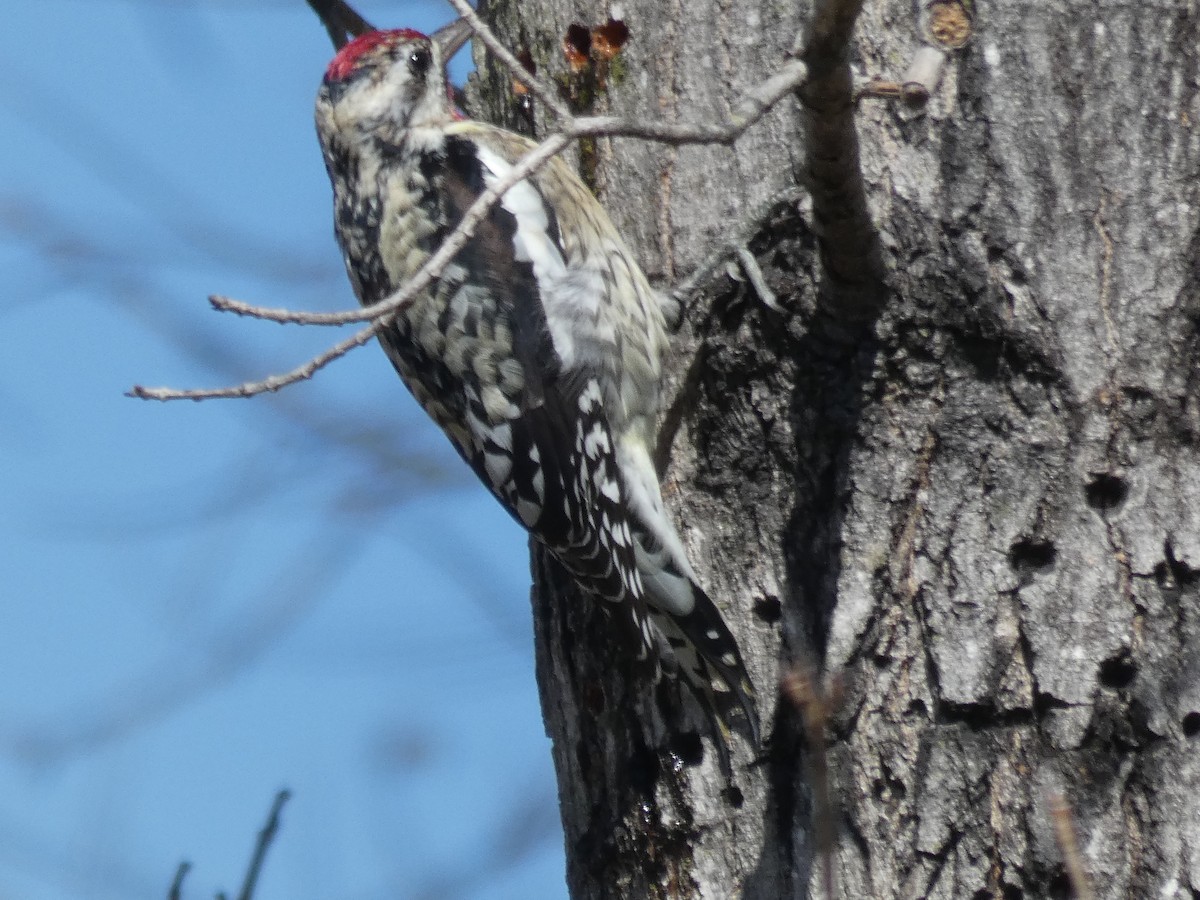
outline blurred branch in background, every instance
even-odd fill
[[[460,851],[464,860],[470,860],[469,864],[441,874],[416,889],[411,896],[413,900],[441,900],[470,897],[497,881],[497,876],[512,868],[547,843],[561,837],[557,794],[553,792],[515,790],[502,827],[493,831],[491,840],[481,846],[463,845]]]
[[[279,357],[280,334],[251,333],[208,311],[181,283],[257,280],[302,306],[325,307],[349,295],[323,206],[314,217],[319,243],[297,241],[279,228],[267,188],[230,205],[194,171],[194,157],[160,149],[162,115],[197,117],[198,97],[229,89],[227,67],[197,51],[188,31],[203,17],[205,47],[229,54],[230,22],[201,9],[228,10],[242,29],[249,9],[263,8],[288,14],[261,53],[294,54],[289,36],[314,25],[297,0],[214,2],[139,0],[145,41],[115,40],[122,64],[80,78],[79,70],[37,65],[0,43],[0,72],[20,88],[0,97],[0,109],[21,134],[8,151],[19,153],[27,136],[48,148],[44,182],[12,176],[0,181],[0,319],[21,344],[33,368],[0,367],[0,460],[23,505],[8,508],[0,523],[53,553],[46,563],[19,543],[0,555],[0,570],[13,565],[40,594],[4,594],[0,602],[46,611],[38,626],[92,642],[78,658],[41,651],[67,690],[16,680],[31,702],[0,708],[0,775],[23,787],[0,807],[0,895],[59,900],[163,896],[162,876],[138,860],[165,840],[219,862],[182,829],[190,815],[202,832],[239,830],[227,818],[199,822],[212,808],[192,809],[155,835],[139,830],[156,821],[147,770],[179,763],[131,755],[202,708],[210,715],[273,663],[270,650],[300,632],[315,611],[346,599],[344,583],[358,569],[376,573],[375,591],[396,613],[294,649],[288,663],[327,680],[370,668],[386,713],[370,728],[352,735],[360,755],[376,761],[381,732],[433,749],[432,763],[463,747],[461,714],[441,696],[491,697],[521,690],[536,709],[529,667],[530,637],[521,539],[514,526],[508,554],[464,534],[478,525],[447,512],[406,537],[414,503],[466,483],[465,470],[409,406],[395,380],[322,383],[211,416],[212,440],[193,447],[192,435],[157,444],[162,415],[93,407],[113,378],[147,347],[161,348],[181,369],[232,382]],[[412,885],[438,881],[466,894],[538,848],[557,850],[558,823],[548,759],[539,753],[476,805],[458,803],[412,835],[380,827],[378,806],[366,827],[381,845],[355,848],[355,861],[379,865],[367,878],[394,882],[383,896],[411,896]],[[495,849],[480,857],[474,845],[412,873],[398,868],[397,847],[427,843],[456,816],[492,833]],[[151,620],[155,644],[129,648],[115,631],[87,631],[76,612],[108,604],[121,614]],[[32,567],[79,570],[98,550],[131,560],[115,582],[111,573],[89,573],[79,593],[57,593]],[[355,773],[381,799],[426,777],[414,762],[396,758],[385,768]],[[386,551],[391,539],[445,574],[434,590],[401,569]],[[327,189],[307,121],[287,142],[303,142],[305,167],[283,177]],[[333,810],[304,793],[319,822],[292,825],[299,840],[362,802],[339,796]],[[279,737],[266,719],[292,710],[268,707],[251,715],[264,735],[213,733],[214,746]],[[83,16],[99,5],[104,26],[128,16],[124,3],[66,4],[44,14]],[[429,641],[414,625],[439,616],[468,616],[470,627],[448,617],[444,640]],[[165,83],[174,94],[174,111],[154,109],[142,88]],[[299,879],[276,847],[262,896],[277,876]],[[255,522],[283,507],[292,523],[286,536]],[[238,773],[198,786],[204,795],[225,800]],[[190,544],[183,559],[156,558],[165,536]],[[168,460],[166,482],[139,473],[152,453]],[[62,389],[78,359],[95,355],[101,365]],[[255,135],[227,132],[211,139],[259,147]],[[285,758],[288,769],[320,750],[298,745]],[[97,442],[123,454],[128,473],[95,450]],[[176,770],[170,777],[184,794],[200,776]],[[411,694],[429,694],[430,711],[414,718]],[[203,871],[191,871],[191,893],[209,897]],[[165,68],[161,78],[142,73],[144,51]],[[176,41],[166,41],[174,8],[184,15]],[[268,149],[246,165],[283,165]],[[464,844],[462,823],[442,843]],[[323,54],[310,63],[315,81],[327,59]],[[102,47],[111,37],[99,28],[89,37]],[[97,199],[78,192],[81,181],[94,184]],[[55,457],[45,473],[36,457]]]
[[[256,887],[270,846],[279,831],[282,808],[290,798],[290,793],[286,788],[278,792],[273,802],[266,821],[259,834],[236,900],[253,900]],[[192,866],[189,862],[183,861],[178,867],[168,893],[168,900],[183,900],[183,883]],[[226,894],[222,892],[217,895],[218,900],[225,900]]]
[[[204,630],[193,626],[166,647],[162,663],[135,675],[131,682],[121,685],[106,696],[87,696],[76,710],[51,712],[47,721],[30,725],[7,721],[0,729],[0,754],[40,769],[95,752],[101,747],[178,710],[183,705],[233,679],[258,658],[327,595],[346,567],[352,563],[361,537],[354,529],[320,532],[288,559],[257,597],[241,596],[241,608],[225,622],[211,623]],[[194,585],[197,577],[209,574],[202,570],[183,573],[180,585]]]
[[[357,11],[341,0],[307,0],[308,4],[318,16],[324,25],[335,48],[339,50],[351,39],[373,30],[373,26],[362,17]]]
[[[119,136],[75,99],[75,95],[37,82],[28,71],[17,72],[0,58],[0,77],[21,85],[21,90],[5,92],[0,99],[0,106],[13,120],[32,128],[73,158],[98,180],[137,205],[169,232],[203,257],[215,262],[287,284],[306,286],[321,280],[332,286],[333,266],[314,262],[313,254],[265,240],[235,218],[219,216],[203,194],[186,185],[179,170],[165,169],[157,158],[147,154],[127,136]],[[139,261],[153,265],[155,257],[143,253]],[[111,231],[102,228],[95,233],[112,237]]]

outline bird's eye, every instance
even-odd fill
[[[420,47],[411,51],[409,58],[410,67],[413,73],[419,77],[424,76],[430,67],[431,63],[431,56],[429,50],[425,48]]]

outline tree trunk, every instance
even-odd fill
[[[573,898],[798,897],[823,894],[805,746],[795,707],[776,701],[781,671],[807,660],[844,684],[827,736],[839,897],[1004,897],[1066,895],[1070,889],[1046,798],[1059,791],[1071,804],[1082,862],[1099,897],[1200,895],[1200,266],[1200,30],[1193,5],[1071,3],[974,6],[973,41],[949,57],[946,76],[923,109],[867,99],[856,110],[871,213],[883,239],[888,291],[883,315],[866,327],[847,319],[821,267],[810,202],[800,191],[807,140],[799,102],[789,99],[731,147],[670,148],[625,138],[586,148],[579,162],[653,278],[670,288],[747,227],[748,245],[783,311],[770,309],[739,265],[725,263],[691,297],[674,352],[661,459],[665,493],[700,576],[738,636],[759,689],[769,740],[762,760],[738,743],[733,789],[725,783],[687,701],[629,679],[601,614],[536,550],[534,600],[541,691],[558,772]],[[717,119],[785,58],[807,14],[766,0],[626,0],[616,12],[630,28],[629,45],[588,109],[657,120]],[[528,49],[543,75],[565,71],[559,42],[573,20],[588,27],[609,18],[609,8],[592,0],[492,3],[486,15],[511,46]],[[850,52],[858,73],[897,79],[922,41],[910,3],[879,0],[865,10]],[[479,74],[484,116],[519,127],[508,76],[486,61]]]

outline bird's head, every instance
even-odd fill
[[[406,130],[443,124],[454,118],[454,110],[447,91],[445,63],[470,37],[469,25],[459,20],[429,36],[411,29],[371,31],[357,37],[342,47],[327,68],[317,99],[318,128],[324,138],[336,133],[355,138],[377,135],[383,137]]]

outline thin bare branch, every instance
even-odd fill
[[[807,75],[807,66],[802,61],[793,60],[744,96],[728,122],[707,124],[641,122],[603,116],[568,119],[561,129],[520,160],[508,174],[497,181],[477,199],[441,246],[400,290],[376,304],[358,309],[326,313],[316,313],[258,306],[220,295],[210,296],[210,302],[217,310],[283,323],[318,325],[339,325],[370,320],[396,312],[433,281],[473,235],[478,225],[505,191],[540,168],[569,145],[570,141],[586,136],[627,136],[676,145],[695,143],[732,143],[785,96],[803,83]],[[510,66],[522,69],[514,57]]]
[[[252,900],[254,892],[269,846],[278,832],[282,808],[290,797],[290,791],[283,789],[278,792],[272,805],[267,821],[261,830],[237,900]]]
[[[804,83],[808,75],[808,65],[800,60],[790,60],[776,73],[745,94],[728,120],[722,123],[689,123],[641,122],[606,116],[584,117],[568,121],[562,130],[575,138],[585,136],[634,137],[671,145],[700,144],[731,144],[781,100]]]
[[[782,206],[791,206],[799,202],[803,195],[799,187],[792,185],[753,208],[729,237],[728,242],[715,250],[670,292],[673,299],[682,305],[704,283],[713,277],[719,266],[731,258],[740,258],[740,252],[746,248],[749,241],[762,229],[764,220],[776,209]]]
[[[185,878],[191,868],[191,864],[186,861],[182,861],[179,865],[169,890],[168,900],[182,900],[182,886]]]
[[[408,281],[391,295],[364,308],[323,313],[304,312],[281,308],[261,307],[219,295],[210,296],[210,302],[216,310],[282,323],[314,325],[341,325],[357,322],[372,322],[369,326],[288,373],[224,388],[188,390],[134,386],[128,396],[157,400],[231,398],[249,397],[276,390],[310,377],[323,366],[369,340],[383,324],[431,284],[474,235],[476,228],[508,189],[535,172],[580,137],[604,135],[636,137],[673,145],[731,143],[785,96],[805,83],[809,68],[802,60],[791,60],[745,95],[727,122],[707,124],[636,122],[608,116],[572,118],[551,88],[531,76],[463,0],[450,0],[493,54],[556,113],[563,117],[559,131],[544,140],[478,197],[443,243]],[[309,3],[319,12],[322,5]]]
[[[335,49],[340,50],[348,41],[350,37],[356,37],[374,30],[374,26],[369,23],[355,10],[342,0],[308,0],[308,4],[318,16],[325,27]]]
[[[336,325],[375,320],[392,315],[404,307],[442,273],[446,266],[471,238],[478,226],[503,194],[520,181],[539,169],[569,145],[572,136],[557,132],[527,154],[504,176],[498,179],[476,199],[455,228],[415,274],[400,289],[381,301],[359,309],[327,313],[308,313],[279,308],[262,308],[217,295],[210,297],[210,302],[217,310],[283,323],[327,325]]]
[[[628,136],[674,145],[691,144],[732,143],[784,97],[804,82],[808,68],[802,61],[792,60],[746,95],[739,103],[733,116],[725,123],[671,123],[630,121],[615,117],[602,116],[567,119],[560,131],[552,135],[523,157],[505,177],[499,179],[479,197],[439,248],[401,289],[383,300],[364,308],[324,313],[316,313],[258,306],[221,295],[210,296],[210,302],[216,310],[282,323],[314,325],[340,325],[371,320],[398,311],[437,277],[473,235],[479,224],[502,195],[510,188],[539,169],[576,139],[586,136]],[[512,65],[521,68],[514,57]]]
[[[385,323],[384,318],[364,328],[298,367],[282,375],[271,376],[261,381],[250,381],[226,388],[182,390],[164,387],[150,388],[136,385],[127,392],[127,396],[143,399],[165,401],[186,399],[195,401],[220,398],[245,398],[276,391],[293,383],[310,378],[319,370],[329,363],[370,340]]]
[[[521,83],[562,121],[569,121],[571,117],[570,110],[560,97],[554,86],[541,80],[522,65],[507,47],[495,35],[466,0],[448,0],[451,4],[495,58],[505,65],[516,79]]]

